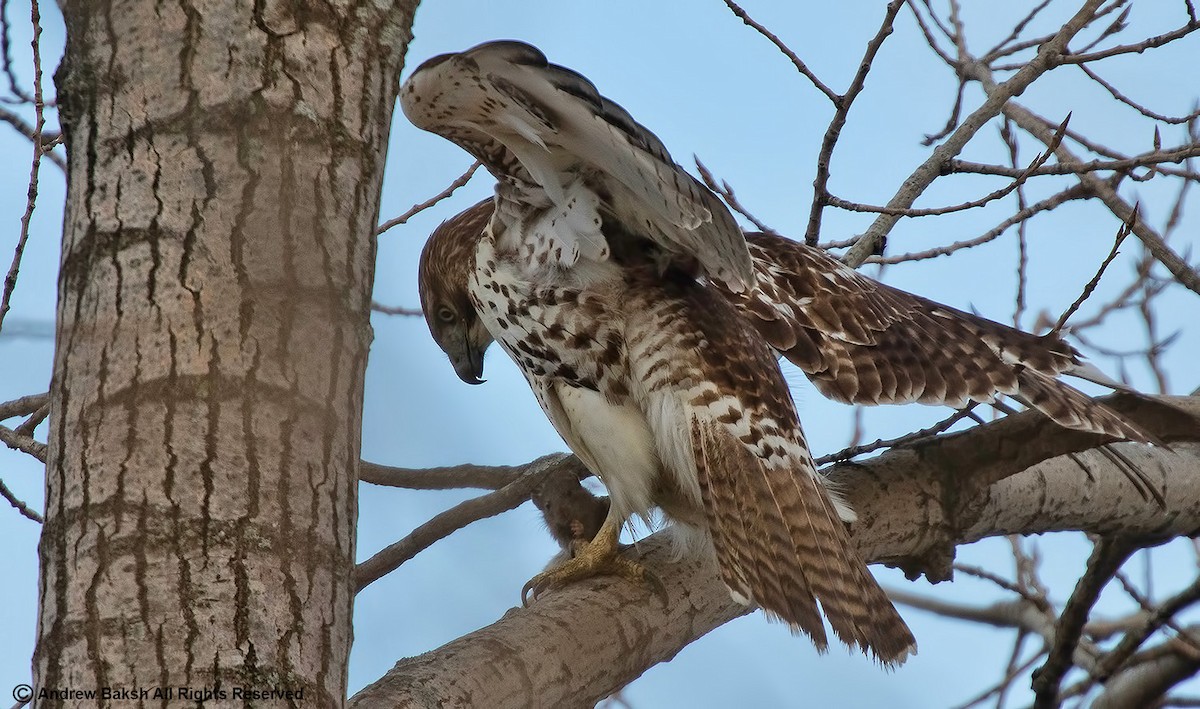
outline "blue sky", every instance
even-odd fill
[[[780,232],[800,236],[807,221],[815,157],[832,109],[768,42],[734,18],[720,2],[608,3],[429,0],[418,11],[408,70],[430,56],[502,37],[533,42],[554,61],[580,71],[659,136],[685,166],[694,153],[734,188],[745,205]],[[639,679],[623,694],[635,707],[769,705],[924,707],[962,702],[999,676],[1011,647],[1011,632],[962,625],[902,608],[919,640],[920,656],[893,673],[837,649],[819,658],[806,641],[754,614],[721,628]],[[487,359],[488,384],[471,388],[460,383],[418,319],[376,315],[364,417],[363,456],[377,463],[414,467],[460,463],[520,463],[565,447],[543,417],[517,370],[497,351]],[[350,676],[352,692],[373,680],[401,657],[419,653],[493,621],[518,601],[520,587],[555,551],[531,504],[447,538],[359,595]],[[919,141],[943,125],[956,88],[952,74],[925,46],[908,11],[902,11],[842,135],[833,163],[832,191],[845,199],[882,204],[928,153]],[[1030,225],[1030,316],[1043,308],[1055,316],[1074,300],[1108,250],[1118,224],[1097,206],[1071,205]],[[883,13],[880,3],[746,3],[746,10],[781,36],[834,90],[844,89]],[[887,282],[1002,321],[1012,320],[1017,252],[1013,234],[949,259],[889,267]],[[28,680],[36,617],[36,524],[0,508],[0,560],[6,581],[0,589],[0,689]],[[1150,148],[1152,127],[1133,112],[1115,105],[1074,68],[1063,68],[1036,84],[1020,100],[1056,121],[1073,111],[1072,127],[1129,154]],[[438,192],[472,162],[457,146],[413,128],[397,112],[388,157],[381,221]],[[44,163],[38,213],[9,322],[44,328],[53,318],[64,181],[57,168]],[[1164,113],[1185,114],[1196,100],[1197,39],[1189,38],[1175,46],[1098,65],[1104,77]],[[435,224],[490,193],[490,180],[482,173],[452,198],[380,238],[375,299],[389,305],[416,306],[416,255]],[[477,493],[389,491],[362,486],[359,557],[365,558],[446,507]],[[926,248],[981,234],[1012,211],[1012,198],[976,212],[931,220],[902,220],[888,240],[890,254]],[[1198,311],[1195,295],[1179,289],[1161,304],[1160,327],[1184,331],[1165,361],[1175,394],[1200,387],[1200,331],[1187,328]],[[0,400],[47,389],[52,343],[46,336],[0,338]],[[788,371],[808,436],[818,454],[840,449],[851,434],[851,409],[824,401],[794,369]],[[1076,535],[1041,538],[1044,576],[1056,600],[1064,601],[1081,569],[1090,546]],[[867,411],[868,438],[897,435],[945,416],[942,409],[915,406]],[[1157,590],[1167,592],[1194,579],[1194,556],[1179,543],[1153,552]],[[965,8],[972,48],[983,49],[1006,35],[1013,19],[991,2]],[[4,451],[0,477],[33,507],[41,509],[43,478],[32,460]],[[937,182],[917,206],[937,206],[971,199],[1001,186],[1004,180],[964,177]],[[1129,38],[1153,34],[1182,24],[1180,3],[1145,2],[1133,8]],[[24,200],[22,166],[0,196],[0,246],[14,244]],[[1009,574],[1007,542],[991,540],[960,550],[960,559]],[[1161,226],[1174,193],[1143,182],[1124,194],[1141,201],[1149,222]],[[986,583],[962,579],[926,591],[969,603],[999,597]],[[871,217],[828,210],[822,238],[841,239],[866,229]],[[964,159],[1003,162],[997,127],[989,126],[964,150]],[[1141,335],[1137,321],[1121,315],[1096,337],[1108,346],[1124,347]],[[1137,249],[1129,243],[1095,297],[1111,294],[1126,284]],[[61,52],[62,31],[56,8],[45,3],[45,53]],[[25,166],[30,144],[0,129],[0,153]],[[1177,233],[1179,252],[1200,244],[1194,216]],[[1027,186],[1031,201],[1063,188],[1062,182],[1036,181]],[[1130,608],[1121,594],[1109,592],[1100,610],[1116,614]],[[1128,374],[1141,389],[1154,386],[1147,370],[1134,366]],[[907,585],[899,573],[876,568],[884,584]],[[1163,144],[1179,143],[1183,129],[1164,126]],[[18,28],[29,7],[17,1],[9,9]],[[1038,148],[1027,141],[1021,159],[1031,160]],[[979,104],[979,90],[968,89],[968,107]],[[1097,358],[1098,365],[1115,373],[1113,362]]]

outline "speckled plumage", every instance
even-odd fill
[[[494,338],[520,367],[549,419],[579,458],[604,481],[611,495],[609,523],[659,507],[672,519],[705,531],[724,581],[736,597],[751,600],[826,647],[825,616],[838,638],[889,663],[901,661],[916,646],[907,628],[855,552],[843,523],[854,516],[821,484],[775,356],[778,352],[803,370],[823,394],[840,401],[862,404],[919,402],[960,407],[1010,394],[1066,426],[1138,441],[1150,438],[1110,410],[1056,379],[1061,373],[1101,379],[1059,335],[1034,336],[877,283],[813,248],[777,236],[741,233],[722,202],[673,162],[662,143],[577,73],[548,63],[540,51],[517,42],[496,42],[429,60],[400,89],[401,108],[416,125],[451,139],[481,160],[498,180],[495,198],[478,204],[434,231],[421,258],[421,299],[431,331],[465,382],[479,383],[483,351]]]
[[[422,258],[422,303],[435,304],[452,292],[469,293],[488,332],[520,367],[549,419],[581,460],[607,484],[616,516],[645,515],[658,506],[672,519],[708,532],[723,579],[736,597],[752,601],[810,636],[820,649],[828,643],[817,601],[838,638],[887,662],[901,661],[913,647],[913,638],[852,547],[844,523],[853,515],[822,486],[803,436],[795,408],[771,349],[718,291],[675,268],[660,275],[655,261],[626,256],[569,270],[546,266],[525,276],[529,264],[486,232],[481,236],[462,228],[480,222],[477,216],[449,221],[429,239]],[[463,241],[478,244],[472,273],[451,263],[464,257]],[[617,254],[637,253],[622,245]]]
[[[809,635],[821,650],[828,645],[819,605],[839,639],[888,663],[900,662],[916,647],[912,635],[853,549],[844,521],[853,515],[823,487],[805,442],[791,396],[769,345],[708,281],[737,294],[753,289],[754,276],[746,240],[721,201],[673,162],[662,143],[576,73],[548,63],[537,49],[503,41],[430,60],[417,69],[400,91],[401,107],[412,122],[455,141],[482,161],[499,181],[493,202],[477,205],[434,232],[422,256],[422,300],[436,340],[467,339],[481,352],[487,337],[468,337],[437,318],[437,304],[469,294],[480,323],[520,367],[550,421],[581,460],[603,480],[611,495],[610,522],[659,507],[672,519],[705,532],[729,590]],[[478,373],[451,354],[461,377],[478,382]],[[463,267],[464,243],[476,243],[472,268]],[[480,235],[478,226],[489,209],[493,214]]]

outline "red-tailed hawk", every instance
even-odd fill
[[[659,507],[673,520],[703,532],[732,593],[808,634],[820,650],[828,644],[819,606],[839,639],[888,663],[900,662],[916,647],[913,637],[851,545],[845,525],[854,515],[821,483],[775,355],[778,351],[804,369],[824,393],[842,401],[865,403],[917,401],[956,404],[991,400],[999,393],[1019,395],[1063,424],[1140,440],[1142,434],[1054,377],[1082,366],[1075,351],[1056,337],[1038,338],[889,288],[861,276],[818,250],[768,235],[743,235],[723,203],[675,163],[659,140],[580,75],[551,63],[534,47],[515,42],[494,42],[424,62],[400,89],[402,109],[413,124],[451,139],[480,160],[498,180],[495,197],[450,220],[432,235],[421,257],[421,300],[431,331],[464,382],[479,383],[484,351],[493,338],[520,367],[547,416],[577,456],[604,482],[612,497],[609,514],[596,537],[562,565],[530,581],[535,591],[600,572],[642,578],[639,565],[616,554],[619,531],[627,517]]]

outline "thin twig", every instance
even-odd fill
[[[0,297],[0,329],[2,329],[3,321],[11,306],[11,297],[16,284],[23,254],[29,235],[31,221],[36,204],[38,191],[38,179],[43,153],[41,139],[45,125],[44,106],[41,86],[42,82],[42,72],[40,52],[40,42],[41,30],[39,4],[31,1],[31,23],[33,30],[32,49],[34,73],[34,90],[33,103],[35,111],[35,125],[31,136],[34,146],[34,152],[27,191],[27,203],[21,219],[20,233],[9,270],[4,280],[3,293]]]
[[[1100,265],[1092,279],[1087,283],[1079,297],[1065,310],[1052,328],[1050,333],[1057,333],[1061,331],[1069,319],[1090,296],[1095,289],[1107,268],[1119,253],[1119,248],[1138,220],[1138,212],[1136,204],[1131,216],[1131,220],[1122,225],[1117,234],[1113,246],[1108,255]]]
[[[966,417],[977,404],[971,401],[964,409],[958,410],[943,420],[929,427],[891,439],[879,439],[871,443],[847,447],[840,451],[815,459],[817,465],[825,465],[829,463],[851,459],[858,456],[884,448],[893,448],[912,443],[946,431],[956,423]]]
[[[1002,56],[1009,51],[1005,49],[1006,45],[1016,42],[1026,27],[1050,4],[1051,0],[1043,0],[1027,13],[1025,17],[1015,24],[1009,35],[998,43],[981,57],[981,61],[989,63],[997,57]]]
[[[1011,663],[1004,676],[996,685],[972,699],[957,706],[956,709],[968,709],[982,703],[992,696],[997,696],[997,707],[1002,706],[1005,692],[1017,678],[1024,675],[1044,654],[1044,649],[1033,654],[1030,658],[1018,665]]]
[[[33,103],[34,99],[20,86],[20,82],[12,65],[12,54],[9,35],[10,31],[10,26],[7,16],[8,0],[0,0],[0,50],[2,57],[3,70],[8,80],[10,92],[22,103]]]
[[[750,212],[738,201],[732,187],[725,180],[718,186],[714,177],[698,157],[694,157],[695,163],[705,185],[722,197],[729,207],[743,216],[752,223],[759,231],[771,234],[779,234],[776,230],[767,225]]]
[[[1199,115],[1200,111],[1194,111],[1188,115],[1175,117],[1154,112],[1129,98],[1122,93],[1114,86],[1100,77],[1085,64],[1078,64],[1079,68],[1090,78],[1107,90],[1115,100],[1132,108],[1145,116],[1154,120],[1174,125],[1183,124],[1195,119]]]
[[[1128,171],[1136,167],[1157,166],[1166,163],[1180,163],[1192,158],[1200,156],[1200,145],[1187,145],[1176,148],[1155,151],[1131,158],[1115,160],[1097,160],[1067,164],[1059,163],[1041,166],[1032,172],[1034,176],[1051,175],[1076,175],[1086,172],[1109,171]],[[1017,177],[1024,171],[1019,168],[966,161],[955,159],[948,162],[945,170],[947,174],[965,173]]]
[[[840,104],[842,98],[817,78],[799,57],[774,34],[753,19],[739,6],[731,0],[724,0],[727,7],[745,24],[758,32],[769,41],[790,60],[799,72],[810,80],[810,82],[836,106]]]
[[[1012,322],[1014,327],[1020,329],[1026,306],[1028,282],[1028,260],[1027,219],[1017,224],[1017,285]],[[1006,119],[1001,125],[1000,135],[1009,152],[1010,163],[1014,168],[1020,163],[1018,142],[1010,120]],[[1019,187],[1015,192],[1018,212],[1022,211],[1028,207],[1024,189]]]
[[[1090,198],[1093,194],[1084,187],[1077,184],[1015,213],[990,230],[977,237],[922,251],[883,257],[870,257],[867,263],[881,263],[894,264],[929,259],[949,255],[961,250],[987,243],[997,238],[1010,228],[1042,212],[1049,211],[1066,202]]]
[[[892,32],[895,19],[905,0],[892,0],[887,7],[884,19],[875,35],[868,43],[858,69],[847,90],[840,98],[836,110],[824,135],[818,156],[814,181],[814,195],[804,242],[811,246],[818,243],[823,210],[829,197],[828,184],[833,151],[848,117],[849,110],[865,84],[866,77],[882,44]]]
[[[446,189],[427,200],[417,204],[401,215],[386,221],[378,226],[375,235],[379,235],[394,227],[405,223],[415,215],[429,208],[452,195],[454,191],[466,184],[481,165],[481,162],[477,161],[461,175],[452,182]]]
[[[0,478],[0,497],[2,497],[23,516],[35,522],[40,523],[44,523],[44,518],[37,512],[28,507],[24,502],[18,499],[15,495],[5,484]]]

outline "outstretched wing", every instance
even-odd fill
[[[1056,334],[1037,336],[898,290],[862,275],[817,248],[774,235],[747,234],[756,273],[757,290],[747,293],[726,292],[727,297],[777,351],[805,372],[822,394],[841,402],[872,405],[916,402],[961,408],[969,402],[991,402],[1003,393],[1038,409],[1063,426],[1138,441],[1149,441],[1153,438],[1081,392],[1056,378],[1065,373],[1120,387],[1083,362],[1079,353]]]
[[[618,105],[600,95],[592,83],[574,71],[549,63],[537,48],[515,41],[489,42],[460,53],[441,55],[422,64],[400,89],[402,111],[415,125],[450,139],[480,159],[498,179],[498,217],[513,217],[506,226],[534,229],[541,238],[556,237],[561,251],[548,250],[569,265],[580,255],[603,261],[609,253],[596,243],[602,239],[598,217],[614,221],[626,231],[649,239],[669,254],[698,262],[706,273],[738,292],[752,284],[753,275],[744,239],[731,214],[718,198],[675,163],[659,139]],[[548,210],[545,225],[519,223],[528,213],[509,214],[505,202]],[[562,232],[574,230],[579,236],[574,240]]]

